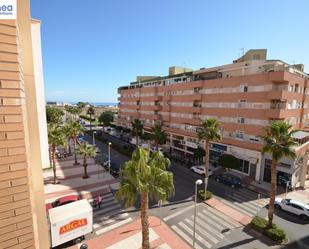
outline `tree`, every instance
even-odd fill
[[[160,123],[155,123],[154,127],[151,130],[151,135],[152,139],[155,143],[156,150],[158,151],[159,144],[161,145],[166,143],[167,136],[166,135],[165,131],[162,130],[162,127]]]
[[[74,165],[78,165],[79,164],[77,161],[77,150],[76,152],[77,137],[82,134],[83,134],[84,130],[83,126],[78,122],[76,121],[71,120],[65,125],[64,129],[66,134],[70,141],[70,139],[72,139],[74,144],[74,156],[75,160]]]
[[[58,125],[62,124],[63,120],[63,118],[64,112],[61,110],[55,107],[46,106],[46,119],[48,124],[53,124]]]
[[[133,119],[135,120],[131,123],[132,127],[132,133],[135,135],[136,139],[136,146],[140,145],[139,144],[139,140],[138,139],[141,134],[142,134],[143,130],[143,123],[138,119]]]
[[[80,109],[80,114],[86,106],[86,103],[84,102],[79,102],[76,104],[79,109]]]
[[[52,163],[53,172],[54,176],[54,180],[53,183],[56,184],[57,184],[56,170],[55,155],[56,149],[58,146],[65,146],[66,144],[66,139],[65,134],[62,127],[60,127],[54,124],[48,124],[48,141],[50,148]]]
[[[87,143],[81,143],[77,151],[77,153],[84,156],[83,162],[84,172],[83,178],[89,178],[87,171],[87,158],[90,157],[94,158],[96,155],[96,148],[94,146]]]
[[[194,154],[193,155],[196,160],[198,160],[198,164],[200,164],[205,154],[205,150],[201,147],[199,146],[194,150]]]
[[[166,199],[174,194],[173,174],[166,169],[170,166],[170,161],[162,155],[162,153],[157,152],[150,154],[148,150],[137,147],[137,149],[133,152],[131,160],[125,163],[121,170],[121,180],[120,187],[116,194],[117,199],[124,200],[127,207],[134,205],[135,202],[140,195],[140,200],[142,232],[142,249],[150,249],[149,234],[148,205],[149,197],[158,200],[166,201]]]
[[[94,106],[90,105],[88,108],[87,113],[90,117],[90,131],[92,131],[92,116],[96,115],[95,114],[95,110]]]
[[[114,118],[113,113],[112,111],[106,111],[102,112],[98,119],[100,123],[104,125],[105,126],[111,126],[109,125],[113,122]]]
[[[272,155],[271,174],[271,187],[269,204],[268,213],[268,228],[271,228],[272,226],[274,207],[274,203],[277,190],[277,169],[278,163],[281,158],[285,156],[294,159],[296,156],[295,151],[291,148],[296,145],[296,143],[292,136],[297,130],[291,130],[292,126],[283,121],[275,121],[273,122],[265,128],[265,134],[262,138],[264,142],[263,150],[262,148],[263,153],[267,152]]]
[[[198,136],[199,140],[204,140],[205,152],[205,193],[207,193],[208,180],[209,172],[209,149],[210,141],[215,141],[213,142],[219,141],[221,140],[221,136],[219,128],[219,124],[217,120],[212,118],[208,118],[210,119],[205,119],[202,123],[201,127],[198,131]],[[205,197],[206,199],[206,194]]]
[[[222,154],[219,159],[219,165],[225,168],[230,169],[234,169],[239,170],[241,165],[241,161],[239,159],[234,156],[230,154]]]

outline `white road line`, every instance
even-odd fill
[[[228,202],[229,200],[234,206],[235,208],[235,206],[239,207],[242,211],[243,212],[244,212],[250,216],[255,216],[256,214],[260,209],[254,208],[250,206],[246,203],[239,203],[239,202],[234,200],[230,198],[229,198]]]
[[[203,213],[198,213],[198,216],[207,223],[208,223],[212,224],[210,225],[216,227],[216,228],[221,231],[226,228],[224,228],[224,227],[220,225],[216,222],[211,219],[210,216],[213,214],[208,214],[207,216],[202,214]]]
[[[224,226],[223,230],[224,229],[228,228],[231,229],[232,229],[236,226],[234,226],[227,222],[226,223],[222,217],[218,218],[220,217],[216,216],[218,215],[212,212],[208,209],[209,212],[208,212],[204,210],[203,213],[205,213],[207,218],[211,217],[211,219],[216,220],[214,221]]]
[[[266,205],[264,205],[258,201],[262,201],[260,200],[244,200],[246,199],[238,194],[234,194],[233,196],[229,196],[232,198],[239,201],[240,202],[244,202],[251,205],[256,208],[259,208],[260,209],[264,207]]]
[[[100,227],[107,225],[116,221],[119,219],[126,217],[130,214],[126,213],[122,213],[124,214],[121,214],[116,218],[104,220],[103,222],[99,223],[94,223],[93,228],[95,230],[99,228]]]
[[[174,225],[172,225],[172,229],[181,237],[182,237],[191,247],[193,243],[192,238],[189,237],[189,236],[176,226]],[[199,249],[203,249],[197,244],[194,246]]]
[[[96,231],[96,234],[99,235],[111,230],[123,225],[132,221],[133,220],[132,218],[128,218],[128,219],[123,220],[119,222],[113,224],[113,225],[100,229]]]
[[[207,207],[207,210],[203,210],[203,212],[207,214],[207,213],[208,212],[206,211],[212,212],[215,216],[212,216],[214,219],[214,217],[217,216],[223,219],[223,221],[224,219],[227,226],[228,224],[228,227],[233,228],[239,227],[242,226],[231,218],[225,215],[219,211],[216,210],[216,209],[209,207]],[[217,217],[216,218],[217,220]],[[222,225],[222,222],[221,223]]]
[[[245,201],[239,198],[238,196],[234,195],[233,196],[229,196],[229,198],[235,200],[233,201],[237,201],[240,204],[244,204],[249,207],[251,207],[251,209],[253,209],[257,211],[258,211],[262,208],[261,207],[254,203],[249,201]]]
[[[221,203],[222,202],[233,209],[237,210],[237,211],[250,217],[251,217],[255,214],[249,213],[248,212],[244,210],[240,207],[234,203],[230,201],[224,200],[226,199],[221,199]]]
[[[192,205],[193,206],[189,206],[183,209],[168,216],[167,216],[164,218],[162,219],[165,221],[169,220],[189,210],[195,207]],[[198,204],[197,205],[197,206],[202,204],[200,203]]]
[[[195,235],[196,241],[197,239],[200,243],[201,241],[201,244],[207,246],[205,247],[210,248],[213,246],[210,243],[205,240],[200,236],[196,233]],[[193,234],[193,230],[187,226],[187,225],[182,222],[180,222],[179,225],[180,226],[186,231],[190,234],[194,235]]]
[[[198,220],[197,218],[196,223],[196,232],[197,232],[201,235],[205,237],[207,237],[207,239],[209,239],[212,243],[217,244],[219,241],[208,232],[206,231],[202,225]],[[193,217],[193,215],[191,218],[192,220],[186,219],[185,218],[185,222],[187,222],[193,230]]]

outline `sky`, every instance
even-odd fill
[[[202,67],[210,67],[230,63],[242,54],[242,49],[247,50],[254,48],[268,48],[268,59],[280,59],[288,63],[305,63],[305,71],[309,73],[309,0],[303,0],[232,0],[87,0],[31,0],[31,16],[42,21],[41,32],[46,101],[60,101],[117,102],[117,87],[133,82],[137,75],[167,75],[169,66],[182,66],[198,69]]]

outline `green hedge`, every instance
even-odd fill
[[[268,221],[267,220],[260,217],[256,216],[251,222],[250,224],[252,228],[260,232],[266,236],[277,242],[281,243],[287,239],[287,236],[284,230],[279,228],[274,224],[273,224],[272,228],[267,228]]]
[[[205,190],[198,190],[198,197],[203,200],[205,200]],[[206,198],[207,201],[209,199],[212,198],[213,194],[211,193],[213,192],[207,191]]]

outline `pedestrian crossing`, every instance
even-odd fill
[[[239,228],[241,225],[224,214],[207,205],[202,205],[197,208],[196,222],[195,237],[195,248],[200,249],[209,249],[213,247],[221,241],[226,235],[230,233],[229,231],[233,229]],[[178,215],[184,218],[179,220],[176,224],[172,220],[168,222],[173,222],[172,229],[190,245],[192,246],[193,242],[193,237],[194,217],[192,213],[192,210],[188,210],[186,213]],[[179,217],[174,216],[173,219],[178,220]]]
[[[123,210],[121,206],[117,200],[115,198],[111,192],[110,192],[103,195],[103,200],[101,205],[100,208],[97,207],[93,209],[93,235],[97,236],[110,231],[121,226],[133,221],[133,220],[127,212],[123,212]]]
[[[252,217],[256,216],[259,211],[268,204],[269,200],[270,199],[263,196],[261,196],[259,200],[258,198],[258,194],[254,192],[247,189],[241,188],[243,189],[239,189],[235,190],[223,198],[218,197],[219,200],[228,206],[247,216]]]

